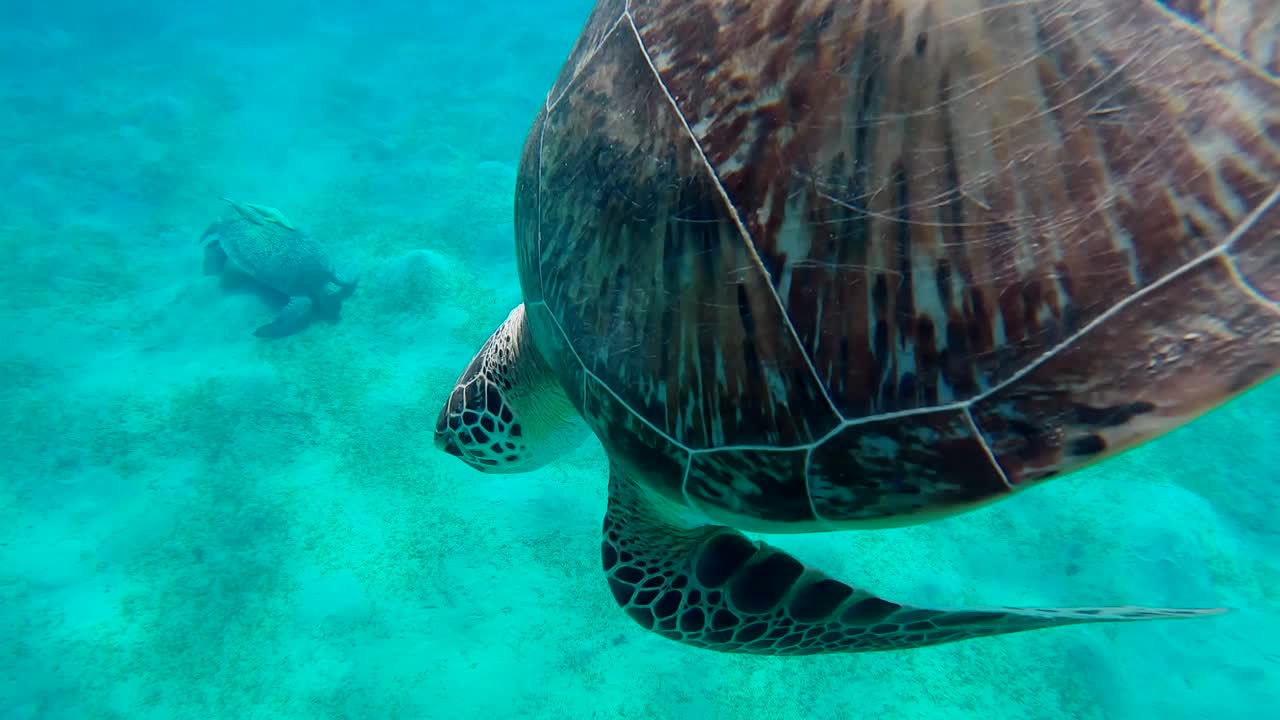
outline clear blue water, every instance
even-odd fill
[[[518,298],[511,240],[514,170],[527,127],[589,10],[588,0],[523,2],[209,2],[3,3],[0,7],[0,342],[0,720],[255,718],[675,718],[1224,720],[1262,717],[1280,706],[1280,485],[1274,463],[1280,432],[1280,385],[1274,382],[1145,448],[977,513],[910,529],[770,539],[836,575],[917,604],[1082,604],[1229,605],[1232,614],[1198,621],[1062,628],[899,653],[788,659],[725,656],[680,646],[643,632],[616,609],[599,573],[599,530],[605,491],[604,455],[594,440],[560,463],[530,475],[483,477],[431,447],[435,414],[458,372]],[[249,334],[276,309],[264,297],[201,275],[198,237],[223,207],[221,194],[272,204],[331,242],[367,274],[340,319],[276,343]]]

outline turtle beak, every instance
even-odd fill
[[[463,454],[460,448],[452,438],[447,438],[437,434],[436,439],[436,447],[449,454],[461,458]]]

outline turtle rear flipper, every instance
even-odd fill
[[[258,337],[271,338],[283,337],[294,333],[302,328],[311,309],[312,303],[311,299],[305,296],[293,296],[274,321],[255,330],[254,335]]]
[[[685,527],[670,513],[664,512],[650,492],[638,487],[615,466],[611,472],[602,554],[608,586],[616,601],[634,621],[663,637],[719,651],[768,655],[799,655],[896,650],[934,645],[972,638],[1083,623],[1188,618],[1219,614],[1225,609],[1168,609],[1137,607],[1055,608],[1019,608],[1009,607],[930,609],[898,604],[832,578],[766,543],[749,541],[741,532],[722,526]]]

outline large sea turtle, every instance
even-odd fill
[[[229,260],[236,271],[288,297],[288,301],[275,320],[256,329],[254,334],[259,337],[281,337],[299,331],[316,306],[334,312],[357,285],[357,276],[337,270],[326,248],[309,235],[301,231],[279,210],[271,206],[241,202],[223,197],[232,208],[229,214],[214,221],[200,237],[205,249],[203,270],[206,275],[223,273]]]
[[[435,444],[484,473],[520,472],[543,466],[594,432],[611,463],[601,558],[608,588],[630,617],[661,636],[720,651],[790,654],[898,649],[1072,623],[1204,616],[1219,610],[1132,607],[928,609],[899,604],[846,584],[740,532],[785,533],[901,526],[974,509],[1145,443],[1277,374],[1280,359],[1280,1],[1168,2],[1145,0],[603,0],[597,4],[528,134],[514,197],[522,300],[465,370],[438,419]]]

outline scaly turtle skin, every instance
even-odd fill
[[[594,432],[612,466],[601,558],[609,589],[631,618],[661,636],[720,651],[791,654],[899,649],[1072,623],[1198,617],[1220,611],[1131,607],[934,609],[906,606],[844,583],[738,531],[806,532],[907,525],[977,508],[1152,440],[1277,374],[1280,363],[1280,2],[1267,0],[1164,4],[1151,0],[805,0],[601,0],[532,125],[520,167],[516,197],[516,244],[524,300],[466,369],[438,419],[436,445],[483,472],[519,472],[546,464]]]
[[[281,337],[300,331],[314,306],[325,306],[334,311],[356,286],[357,277],[339,274],[324,247],[300,230],[279,210],[268,206],[238,202],[224,197],[235,212],[210,224],[201,239],[205,246],[204,271],[206,275],[221,273],[229,260],[238,271],[271,288],[288,296],[288,302],[274,321],[257,329],[254,334],[259,337]]]

